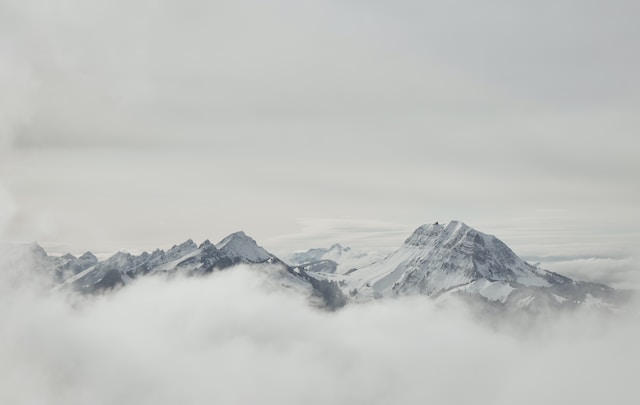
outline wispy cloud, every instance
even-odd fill
[[[635,257],[619,258],[599,258],[591,257],[589,258],[559,258],[555,259],[551,258],[542,261],[540,266],[546,269],[563,274],[578,280],[597,282],[616,288],[635,289],[640,291],[640,262]]]
[[[377,250],[387,252],[397,249],[413,230],[416,226],[370,219],[358,218],[298,218],[297,223],[300,230],[296,233],[275,237],[265,241],[276,250],[288,254],[296,250],[304,250],[315,247],[328,247],[335,243],[342,243],[349,246],[365,249]]]

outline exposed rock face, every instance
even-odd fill
[[[437,296],[452,294],[478,295],[486,300],[503,304],[514,304],[524,308],[536,305],[555,306],[571,306],[589,301],[606,303],[615,300],[615,290],[599,284],[574,281],[558,274],[540,269],[522,260],[505,244],[494,236],[482,233],[459,221],[453,221],[445,225],[437,223],[418,227],[398,250],[383,260],[350,273],[348,278],[343,280],[351,291],[357,290],[359,300],[392,296],[418,294]]]

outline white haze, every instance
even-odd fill
[[[24,282],[24,269],[3,267],[0,293],[0,404],[190,404],[215,403],[252,404],[514,404],[564,403],[587,404],[634,404],[637,399],[636,377],[640,372],[640,353],[634,349],[640,338],[638,316],[614,318],[584,313],[551,318],[525,333],[509,329],[507,319],[496,329],[455,303],[439,308],[424,296],[349,306],[332,314],[309,306],[305,298],[272,283],[263,270],[239,267],[204,278],[173,279],[145,278],[113,294],[84,299],[33,287],[32,281]]]
[[[540,267],[557,272],[575,279],[603,283],[615,288],[640,290],[640,274],[638,271],[640,265],[637,259],[631,258],[624,258],[620,259],[612,258],[592,258],[573,259],[542,262]]]
[[[640,2],[633,0],[587,1],[581,0],[518,2],[501,0],[415,1],[181,0],[95,0],[4,0],[0,2],[0,227],[0,242],[35,241],[58,252],[113,252],[119,249],[153,249],[190,238],[216,240],[242,229],[273,251],[306,249],[326,244],[320,226],[309,226],[309,217],[347,223],[330,240],[367,248],[395,248],[411,230],[424,223],[460,219],[486,233],[496,234],[521,253],[525,247],[510,240],[526,227],[525,244],[544,245],[531,251],[531,256],[565,255],[557,250],[585,246],[577,257],[611,257],[620,248],[627,257],[639,246],[638,132],[640,72]],[[402,231],[397,234],[371,232],[371,222]]]
[[[242,228],[270,250],[303,249],[339,242],[367,247],[394,248],[419,224],[459,218],[482,231],[497,235],[523,256],[622,257],[622,263],[580,261],[559,270],[582,273],[623,286],[635,281],[638,238],[638,88],[640,30],[637,1],[491,2],[306,2],[102,1],[0,1],[0,241],[33,241],[75,251],[112,252],[119,249],[154,249],[190,238],[215,240]],[[499,329],[455,303],[441,309],[425,298],[410,298],[352,306],[331,314],[309,306],[306,299],[274,285],[256,269],[236,268],[201,279],[143,279],[114,294],[84,299],[49,290],[14,257],[0,250],[0,404],[328,404],[636,404],[640,366],[638,318],[581,314],[551,319],[526,333],[509,328],[516,320],[504,320]]]

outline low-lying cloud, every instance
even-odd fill
[[[635,403],[635,379],[640,371],[640,358],[634,348],[640,336],[637,317],[631,321],[584,314],[551,320],[526,334],[495,330],[455,303],[440,308],[423,296],[349,306],[333,314],[311,307],[305,298],[276,284],[262,270],[239,267],[201,278],[172,279],[144,278],[113,294],[81,299],[59,291],[37,290],[2,273],[0,368],[0,402],[8,404],[141,404],[210,403],[261,404],[392,403],[413,404],[436,403],[460,404],[565,403]]]
[[[541,267],[551,270],[578,280],[590,281],[605,284],[615,288],[630,289],[636,289],[640,288],[640,274],[638,274],[639,262],[635,257],[617,258],[601,258],[591,257],[589,258],[571,258],[556,260],[542,261]]]

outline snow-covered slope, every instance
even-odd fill
[[[159,249],[137,255],[120,252],[101,262],[89,252],[77,258],[69,254],[59,257],[49,257],[43,249],[35,244],[23,247],[16,259],[49,276],[52,281],[60,283],[62,288],[70,288],[87,294],[123,286],[137,278],[152,274],[197,276],[228,268],[241,263],[256,265],[265,270],[276,269],[272,274],[278,284],[301,292],[312,293],[331,308],[343,306],[349,300],[359,302],[388,297],[419,294],[445,299],[452,296],[462,296],[509,308],[530,309],[554,307],[564,308],[585,305],[610,309],[630,295],[600,284],[581,282],[541,269],[522,260],[508,247],[496,237],[482,233],[457,220],[445,225],[437,223],[418,227],[398,250],[376,262],[356,268],[350,267],[356,260],[369,261],[375,256],[358,254],[337,244],[327,249],[314,249],[293,255],[290,260],[295,266],[288,265],[258,245],[256,241],[242,232],[233,233],[215,244],[207,240],[199,245],[188,240],[165,251]]]
[[[275,284],[311,297],[311,301],[330,308],[336,308],[347,302],[337,284],[310,277],[305,269],[295,269],[289,266],[257,244],[255,240],[248,236],[243,232],[236,232],[226,237],[216,245],[207,240],[197,246],[192,240],[188,240],[165,251],[158,249],[150,253],[144,252],[138,256],[120,251],[102,262],[97,262],[62,281],[61,288],[68,288],[85,293],[94,293],[123,286],[140,277],[151,275],[173,275],[201,276],[239,264],[249,264],[260,267]],[[59,258],[51,258],[49,262],[62,263],[73,259],[69,254]],[[87,265],[91,261],[89,255],[85,259]]]
[[[406,293],[435,294],[482,279],[494,281],[513,282],[529,286],[550,286],[546,272],[542,271],[518,258],[506,245],[493,236],[487,235],[473,229],[459,221],[453,221],[446,225],[434,224],[421,226],[410,236],[398,250],[383,260],[353,272],[351,284],[357,287],[370,287],[377,293],[383,295]]]
[[[158,249],[150,254],[145,252],[137,256],[123,252],[119,252],[107,259],[65,280],[65,284],[71,285],[76,289],[87,292],[115,287],[124,284],[142,275],[152,274],[182,274],[191,275],[209,273],[217,269],[223,269],[239,263],[255,264],[260,263],[279,263],[278,259],[261,247],[251,238],[243,232],[236,232],[223,239],[219,244],[215,245],[207,240],[198,246],[190,239],[165,251]]]
[[[346,273],[354,269],[363,267],[383,258],[385,256],[378,252],[372,251],[358,251],[349,247],[345,247],[339,244],[334,244],[328,248],[315,248],[302,252],[297,252],[291,255],[287,259],[288,263],[297,266],[305,266],[318,269],[324,266],[327,269],[333,269],[332,273],[342,274]],[[313,272],[319,270],[309,270]]]
[[[87,252],[79,257],[76,257],[69,253],[57,258],[53,258],[53,262],[55,266],[55,275],[56,280],[61,281],[77,274],[99,263],[97,258],[92,252]]]
[[[259,263],[264,262],[270,259],[274,256],[261,247],[257,245],[256,241],[241,231],[232,234],[226,237],[216,245],[217,249],[225,256],[233,258],[242,258],[242,259],[252,263]]]
[[[482,233],[459,221],[452,221],[445,225],[437,223],[418,227],[397,251],[380,261],[352,272],[341,281],[358,300],[403,295],[420,294],[434,296],[445,294],[462,294],[479,296],[488,301],[507,304],[517,297],[538,297],[538,302],[550,303],[560,305],[576,304],[584,301],[589,293],[601,297],[611,295],[612,289],[598,284],[577,282],[557,274],[540,269],[522,260],[508,247],[496,237]],[[531,299],[519,304],[527,306],[532,303]]]

